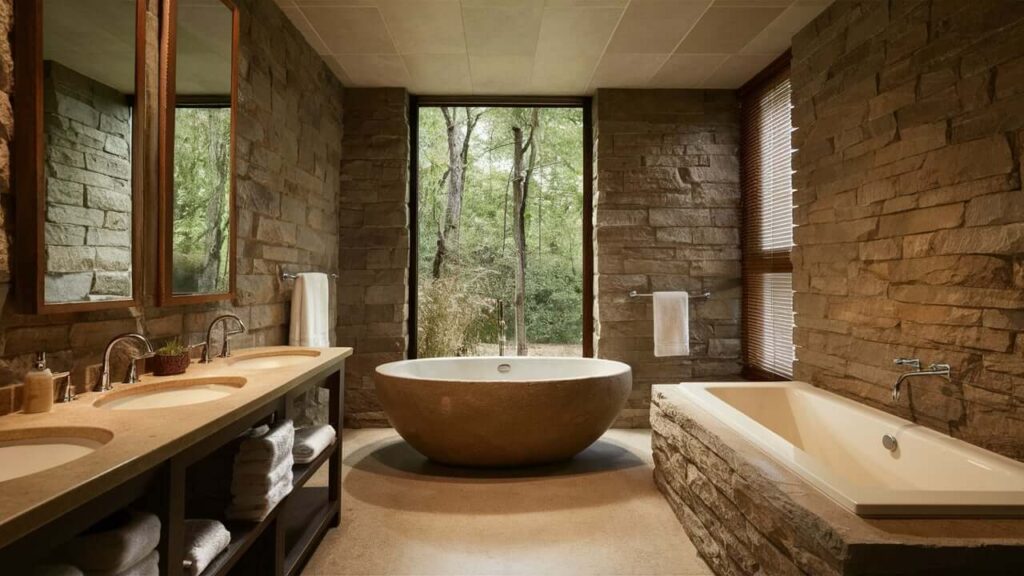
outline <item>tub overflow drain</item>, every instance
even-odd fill
[[[500,373],[507,373],[511,371],[511,365],[507,363],[501,363],[503,364],[499,364],[497,368]]]
[[[882,438],[882,444],[888,451],[893,452],[898,448],[898,441],[894,436],[889,434],[885,434]]]

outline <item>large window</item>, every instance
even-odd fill
[[[793,243],[793,229],[791,89],[788,66],[774,66],[744,89],[742,104],[742,170],[744,311],[743,315],[745,368],[748,376],[764,378],[792,377],[794,360],[791,250]]]

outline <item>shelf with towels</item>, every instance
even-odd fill
[[[689,296],[689,300],[693,301],[708,300],[712,298],[711,292],[705,292],[698,295],[693,295]],[[653,293],[639,293],[635,290],[631,290],[628,294],[630,298],[649,298],[653,297]]]

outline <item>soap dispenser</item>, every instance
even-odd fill
[[[23,413],[44,413],[52,410],[54,399],[54,375],[46,366],[45,352],[39,352],[36,356],[34,369],[26,374],[23,383]]]

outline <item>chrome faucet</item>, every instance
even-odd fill
[[[154,355],[154,351],[150,342],[145,336],[137,333],[126,333],[114,337],[107,345],[104,352],[99,387],[99,391],[108,391],[112,389],[110,378],[110,356],[113,349],[117,344],[123,341],[135,340],[144,346],[144,353],[141,355],[133,355],[130,357],[129,368],[122,382],[125,383],[134,383],[138,382],[138,375],[135,361],[142,358],[147,358]]]
[[[497,311],[498,319],[497,323],[498,331],[498,355],[504,357],[506,341],[506,322],[504,318],[504,301],[499,299],[497,302]]]
[[[218,357],[225,358],[230,356],[230,337],[234,335],[245,333],[247,328],[243,321],[236,315],[232,313],[228,313],[219,316],[214,319],[209,326],[206,335],[201,361],[203,363],[209,363],[211,360],[212,332],[218,323],[224,323],[224,330],[222,347]],[[227,320],[234,320],[237,325],[236,329],[227,329]]]
[[[930,376],[939,376],[945,378],[948,382],[951,378],[950,364],[931,363],[926,369],[922,370],[920,360],[915,358],[898,358],[894,360],[894,364],[904,366],[912,366],[912,370],[899,375],[892,387],[892,398],[893,402],[898,402],[901,394],[901,385],[903,381],[913,377]]]

